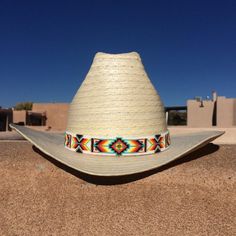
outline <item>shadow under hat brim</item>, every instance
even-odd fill
[[[64,134],[50,133],[38,131],[22,126],[11,124],[10,127],[19,133],[44,153],[62,163],[74,169],[87,174],[98,176],[120,176],[134,174],[143,172],[157,168],[186,155],[205,145],[225,133],[221,131],[207,131],[178,135],[171,135],[171,146],[165,151],[149,155],[129,156],[123,157],[106,156],[83,154],[74,152],[69,150],[64,147]]]

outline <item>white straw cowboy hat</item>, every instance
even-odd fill
[[[75,169],[88,174],[100,176],[118,176],[138,173],[153,169],[166,164],[191,152],[208,143],[222,134],[224,132],[213,131],[201,132],[193,134],[179,135],[170,135],[166,123],[164,108],[160,98],[157,92],[148,77],[141,61],[139,54],[134,52],[122,54],[113,54],[97,53],[86,77],[70,105],[67,128],[65,134],[59,134],[36,131],[28,128],[19,126],[12,124],[11,127],[21,134],[39,149],[46,154],[67,165]]]

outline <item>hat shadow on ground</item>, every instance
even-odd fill
[[[104,176],[95,176],[84,173],[67,166],[60,162],[47,155],[34,146],[32,147],[35,152],[39,154],[52,163],[56,166],[73,175],[83,180],[93,184],[100,185],[110,185],[123,184],[139,180],[162,171],[169,169],[182,164],[188,162],[195,160],[213,153],[217,151],[219,147],[220,146],[210,143],[205,146],[191,153],[173,161],[163,166],[155,168],[155,169],[139,173],[129,175],[121,176],[112,176],[108,177]]]

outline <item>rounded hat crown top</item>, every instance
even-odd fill
[[[69,111],[67,129],[68,132],[96,137],[139,137],[158,134],[167,130],[163,105],[157,92],[148,77],[146,73],[139,54],[135,52],[118,54],[110,54],[98,52],[95,56],[93,62],[87,75],[73,99]]]
[[[136,52],[125,53],[117,54],[112,54],[100,52],[97,52],[94,58],[94,59],[101,58],[110,59],[108,58],[112,59],[116,58],[131,59],[136,59],[141,61],[140,55]]]

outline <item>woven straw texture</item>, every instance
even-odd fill
[[[158,94],[147,75],[138,53],[132,52],[133,53],[115,54],[97,53],[94,59],[90,69],[85,79],[76,94],[70,106],[68,118],[67,131],[74,133],[96,137],[143,137],[158,134],[167,130],[164,110],[163,105]]]

